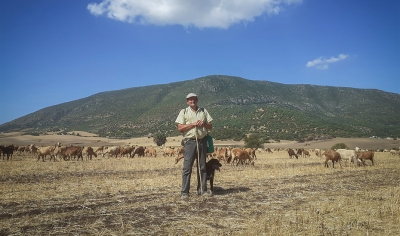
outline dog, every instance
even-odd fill
[[[210,186],[211,194],[212,196],[214,189],[213,183],[215,175],[215,170],[221,171],[220,170],[220,169],[222,166],[222,164],[217,160],[219,159],[210,159],[206,164],[207,180],[211,181],[210,182]],[[198,178],[198,181],[197,192],[200,193],[200,182]]]

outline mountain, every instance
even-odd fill
[[[232,76],[214,75],[195,79],[167,84],[131,88],[115,91],[102,92],[85,98],[48,107],[1,125],[0,132],[21,131],[34,132],[82,130],[96,133],[101,136],[120,137],[139,137],[158,132],[164,133],[169,136],[178,135],[177,128],[174,122],[180,110],[186,106],[185,96],[192,91],[199,96],[199,106],[206,108],[214,119],[213,137],[220,139],[242,139],[245,134],[256,133],[266,139],[314,139],[325,136],[336,137],[368,137],[372,136],[389,137],[398,137],[400,133],[400,95],[372,89],[360,89],[340,87],[305,85],[288,85],[266,81],[254,81]]]

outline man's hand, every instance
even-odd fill
[[[196,126],[199,127],[203,127],[204,125],[204,121],[200,120],[199,119],[196,123]]]
[[[204,127],[209,130],[213,129],[212,128],[212,124],[211,123],[207,123],[201,120],[196,121],[198,122],[187,124],[178,124],[178,131],[180,132],[184,132],[188,131],[193,128],[198,127],[202,128],[203,127]]]

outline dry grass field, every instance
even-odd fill
[[[190,199],[186,202],[180,199],[182,161],[175,165],[173,157],[164,157],[160,154],[156,157],[115,158],[97,157],[90,161],[40,161],[28,154],[14,155],[12,161],[0,161],[0,235],[400,235],[400,157],[381,152],[375,152],[375,166],[367,161],[367,166],[359,167],[349,167],[344,162],[342,170],[337,164],[334,168],[324,168],[324,159],[313,155],[308,158],[290,159],[287,152],[258,152],[255,166],[232,166],[224,163],[221,171],[216,173],[214,185],[215,193],[213,197],[200,197],[194,194],[197,182],[193,171]],[[93,141],[93,147],[106,140]],[[133,144],[147,144],[134,140],[129,140]],[[31,143],[32,139],[24,142]]]

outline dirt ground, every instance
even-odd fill
[[[37,136],[27,135],[23,135],[19,132],[4,133],[0,133],[0,144],[5,145],[13,144],[16,145],[25,145],[34,144],[38,146],[44,146],[53,145],[59,142],[65,145],[81,145],[85,146],[89,145],[94,146],[117,146],[121,145],[146,146],[155,146],[153,139],[147,137],[127,139],[114,139],[99,137],[94,134],[81,131],[74,131],[75,134],[80,134],[80,136],[72,135],[61,135],[53,134]],[[278,143],[265,143],[264,148],[298,148],[313,149],[318,148],[327,149],[338,143],[344,143],[351,149],[358,147],[362,149],[385,149],[400,148],[400,140],[379,139],[373,138],[335,138],[330,140],[318,141],[314,141],[303,143],[298,143],[295,141],[282,140]],[[214,140],[214,146],[244,146],[244,141],[226,141]],[[165,146],[180,146],[181,136],[177,136],[175,137],[168,137]]]
[[[224,162],[220,171],[216,172],[214,184],[214,197],[202,197],[195,194],[197,184],[194,166],[191,184],[190,198],[186,201],[180,200],[182,161],[175,163],[175,156],[164,156],[160,148],[157,157],[97,157],[92,159],[72,160],[65,161],[61,158],[50,160],[38,161],[37,157],[29,153],[16,153],[11,160],[0,160],[0,235],[357,235],[400,235],[400,194],[399,157],[386,152],[375,152],[374,163],[368,161],[365,166],[359,166],[343,161],[342,168],[336,163],[334,167],[330,164],[329,168],[324,167],[325,158],[312,155],[308,158],[289,158],[287,152],[277,151],[270,153],[258,150],[255,165],[233,165]],[[32,136],[19,133],[0,133],[0,144],[26,145],[31,144],[47,146],[59,142],[65,145],[115,146],[122,145],[155,146],[152,139],[147,137],[123,140],[103,138],[79,131],[80,136],[68,135],[58,135]],[[264,147],[295,148],[329,148],[338,143],[344,143],[350,148],[359,147],[365,149],[384,149],[399,148],[399,140],[375,139],[348,139],[338,138],[325,141],[302,143],[283,141],[279,143],[267,143]],[[243,145],[243,142],[223,141],[215,140],[215,146],[230,146]],[[180,146],[181,137],[168,137],[166,146]]]
[[[289,158],[285,152],[268,153],[260,150],[257,154],[256,165],[242,165],[234,166],[224,162],[220,171],[216,172],[214,184],[215,189],[213,197],[202,197],[195,194],[197,183],[195,173],[192,177],[190,196],[187,201],[180,200],[182,161],[175,165],[174,157],[159,155],[155,157],[116,158],[98,157],[91,160],[75,160],[37,161],[37,157],[27,154],[14,155],[11,161],[0,161],[0,235],[163,235],[341,235],[400,235],[400,178],[399,174],[400,166],[399,157],[383,152],[376,152],[374,165],[369,161],[366,166],[353,166],[345,162],[342,169],[336,163],[334,167],[325,168],[323,164],[325,159],[313,155],[308,158]]]

